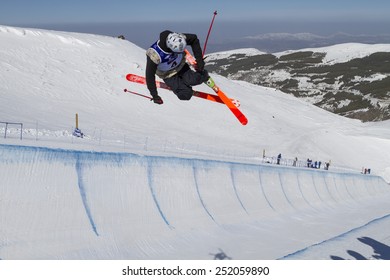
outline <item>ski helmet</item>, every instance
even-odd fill
[[[166,41],[167,46],[174,52],[183,52],[186,47],[187,43],[186,44],[186,39],[185,35],[178,33],[170,33],[167,38]]]

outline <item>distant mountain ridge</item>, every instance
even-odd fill
[[[274,53],[289,50],[298,50],[306,48],[315,48],[324,47],[348,43],[375,44],[390,44],[390,34],[385,33],[379,34],[352,34],[341,32],[324,35],[315,34],[307,32],[302,32],[300,33],[267,33],[241,37],[239,41],[232,40],[228,42],[232,49],[236,49],[250,46],[270,53]]]
[[[207,58],[207,66],[210,71],[218,73],[231,79],[242,80],[255,84],[278,89],[302,99],[331,112],[351,118],[358,119],[364,122],[385,120],[390,119],[390,44],[376,44],[372,45],[353,43],[346,43],[327,47],[304,49],[271,54],[261,52],[254,49],[246,49],[210,54]]]

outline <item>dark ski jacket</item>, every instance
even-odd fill
[[[157,69],[158,65],[151,59],[149,51],[151,49],[148,49],[147,54],[147,60],[146,69],[145,73],[147,86],[152,96],[158,96],[157,89],[155,82],[155,75],[158,74],[162,78],[172,77],[180,72],[183,68],[186,63],[184,54],[182,60],[177,67],[165,73],[158,73]],[[196,34],[184,33],[182,34],[185,35],[186,39],[187,46],[191,46],[194,56],[197,62],[198,67],[202,70],[204,66],[204,62],[202,54],[202,51],[199,40]],[[173,53],[171,49],[170,50],[166,44],[166,40],[168,36],[172,31],[167,30],[160,33],[160,37],[158,42],[158,46],[166,53]]]

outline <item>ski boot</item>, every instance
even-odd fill
[[[207,86],[208,86],[214,90],[216,92],[220,91],[219,90],[218,86],[216,86],[216,85],[212,78],[210,76],[206,82],[205,82]]]

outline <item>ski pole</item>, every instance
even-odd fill
[[[136,95],[146,98],[150,100],[151,100],[153,99],[149,96],[144,95],[133,91],[127,90],[129,89],[124,89],[124,92],[126,92]]]
[[[203,55],[202,53],[203,57],[204,57],[206,50],[208,40],[213,24],[216,14],[217,16],[217,11],[216,12],[215,10],[214,15],[212,19],[212,21],[209,28],[207,36],[205,42],[203,50]]]

